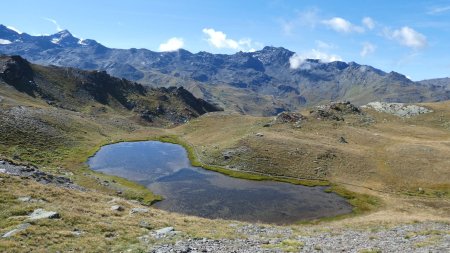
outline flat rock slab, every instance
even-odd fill
[[[130,210],[130,214],[141,213],[148,213],[149,211],[149,209],[147,208],[133,208]]]
[[[6,233],[1,237],[4,238],[8,238],[15,235],[16,234],[26,229],[30,226],[32,225],[29,223],[24,223],[19,225],[14,229]]]
[[[55,219],[60,218],[60,217],[59,213],[52,211],[47,211],[43,209],[35,209],[29,216],[29,220],[49,219]]]
[[[409,105],[402,103],[394,103],[376,102],[372,102],[363,107],[369,107],[379,112],[388,113],[399,117],[403,117],[407,118],[418,115],[433,112],[433,111],[427,108],[421,106],[415,105]]]
[[[166,227],[164,228],[159,229],[155,231],[154,230],[154,234],[157,236],[163,236],[167,235],[172,234],[175,232],[173,227]]]

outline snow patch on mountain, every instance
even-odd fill
[[[0,39],[0,44],[5,45],[13,43],[9,40],[4,39]]]

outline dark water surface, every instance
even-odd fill
[[[146,186],[153,192],[164,197],[163,201],[157,203],[153,206],[164,210],[210,218],[217,218],[274,223],[292,223],[297,221],[338,215],[351,212],[351,206],[341,197],[333,193],[324,193],[325,187],[309,187],[278,182],[266,181],[255,181],[232,178],[219,173],[191,166],[185,149],[180,145],[151,141],[125,142],[104,146],[92,157],[88,161],[90,168],[108,174],[123,177]]]

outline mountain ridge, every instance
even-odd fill
[[[35,100],[41,100],[49,105],[67,110],[80,112],[87,111],[94,115],[99,114],[106,114],[110,111],[115,111],[136,119],[144,124],[158,125],[179,124],[208,112],[221,110],[219,108],[193,96],[190,92],[181,87],[157,88],[145,87],[140,84],[111,76],[104,71],[88,71],[71,68],[66,68],[54,66],[44,66],[31,64],[20,56],[0,56],[0,90],[11,86],[20,92],[25,93]]]
[[[298,68],[292,68],[289,61],[295,53],[282,47],[267,46],[256,52],[238,52],[234,54],[215,54],[204,52],[192,53],[183,49],[170,52],[156,52],[146,49],[115,49],[106,47],[94,40],[81,40],[76,38],[67,30],[49,36],[32,36],[24,33],[19,34],[0,25],[0,39],[6,40],[13,39],[10,44],[0,44],[0,53],[21,55],[34,63],[78,68],[90,70],[103,70],[114,76],[129,79],[151,87],[183,86],[198,97],[217,104],[226,109],[257,115],[271,115],[287,110],[292,110],[337,100],[349,100],[359,105],[374,101],[397,102],[430,102],[450,99],[450,87],[411,81],[402,74],[393,71],[388,73],[368,65],[361,65],[354,62],[344,62],[338,61],[326,63],[312,59],[305,59]]]

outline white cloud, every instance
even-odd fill
[[[334,17],[328,20],[323,20],[322,23],[326,25],[330,28],[338,32],[347,33],[356,32],[360,33],[364,32],[364,28],[359,26],[357,26],[346,20],[342,18],[338,17]]]
[[[16,28],[12,26],[6,26],[7,28],[16,32],[20,34],[22,34],[22,32]]]
[[[0,45],[5,45],[13,43],[12,42],[8,40],[2,39],[0,39]]]
[[[449,11],[450,11],[450,6],[444,6],[442,7],[434,7],[430,8],[428,12],[427,13],[427,14],[432,15],[434,15]]]
[[[360,53],[361,56],[364,57],[368,55],[373,53],[376,50],[376,46],[368,42],[364,42],[366,43],[363,43],[363,45],[362,49]]]
[[[290,65],[290,68],[295,69],[300,68],[304,62],[308,59],[317,59],[321,61],[322,62],[330,62],[343,60],[340,56],[332,54],[329,54],[315,49],[311,49],[313,50],[305,52],[299,54],[297,53],[290,57],[289,61]]]
[[[387,38],[395,40],[402,45],[415,49],[419,49],[425,47],[427,44],[427,37],[422,34],[409,27],[405,26],[403,27],[395,30],[385,29],[384,34]]]
[[[223,49],[229,49],[245,51],[255,51],[255,48],[259,48],[262,47],[262,43],[254,42],[250,39],[246,38],[238,40],[234,40],[226,37],[228,36],[222,31],[217,31],[211,28],[205,28],[201,31],[208,36],[207,39],[208,43],[216,48]]]
[[[165,51],[175,51],[183,47],[184,46],[184,42],[183,38],[180,38],[174,37],[172,38],[171,38],[166,42],[159,45],[159,50],[164,52]]]
[[[56,29],[58,32],[63,30],[56,20],[49,18],[43,18],[43,19],[48,21],[54,24],[56,28]]]
[[[207,41],[212,45],[217,48],[225,48],[238,49],[239,45],[237,41],[231,39],[227,39],[227,35],[224,33],[220,31],[216,31],[213,29],[209,28],[205,28],[202,30],[204,34],[208,35],[208,37]]]
[[[362,20],[363,25],[367,27],[370,31],[371,30],[375,28],[375,23],[373,19],[369,17],[364,17]]]

